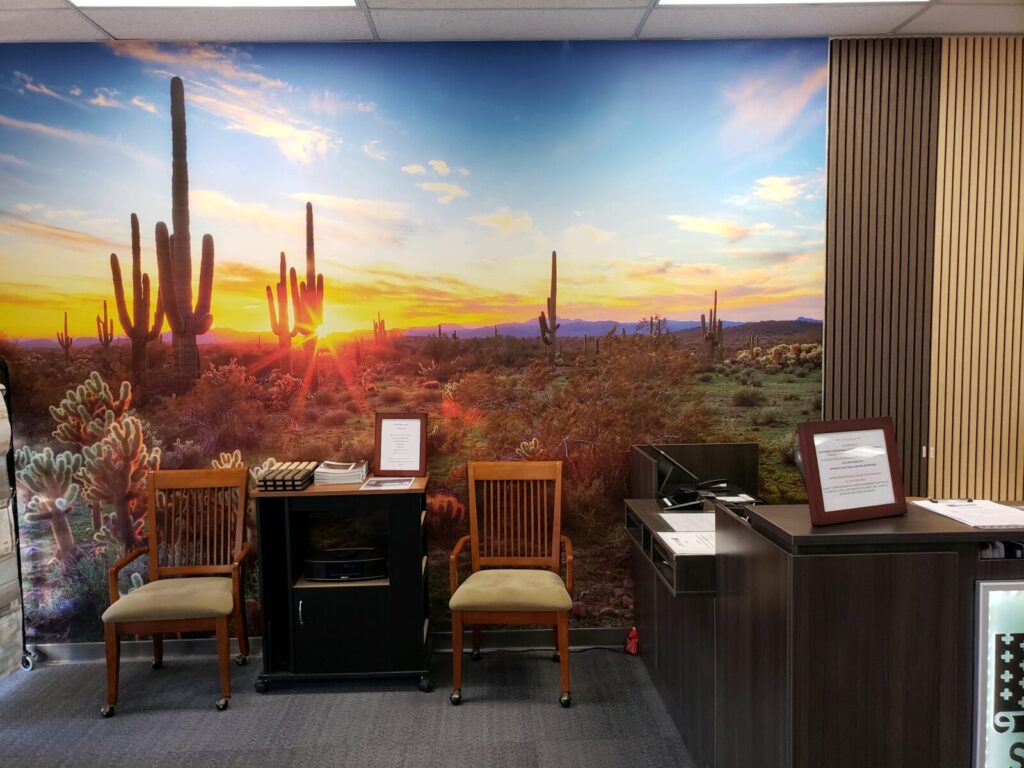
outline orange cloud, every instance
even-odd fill
[[[185,45],[176,44],[173,48],[163,46],[154,42],[133,42],[109,43],[110,47],[117,56],[124,56],[147,62],[178,68],[186,67],[211,73],[226,79],[252,83],[264,88],[285,89],[289,87],[284,81],[267,77],[258,72],[255,67],[247,69],[236,64],[226,52],[234,53],[233,49],[217,46],[197,44]]]
[[[762,223],[749,227],[744,227],[731,220],[680,215],[670,215],[666,218],[675,223],[681,231],[715,235],[730,241],[735,241],[749,237],[754,234],[771,230],[774,225]]]
[[[813,98],[824,89],[827,83],[827,64],[807,73],[796,84],[791,72],[780,71],[751,78],[728,89],[724,95],[732,110],[723,128],[722,139],[727,146],[742,151],[764,149],[796,132],[802,132],[797,124]]]
[[[457,199],[462,199],[468,197],[470,193],[458,185],[453,183],[433,182],[426,182],[415,185],[420,189],[438,194],[437,201],[446,205]]]

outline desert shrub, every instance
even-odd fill
[[[821,393],[815,393],[812,397],[810,403],[810,409],[814,412],[820,414],[822,410],[822,397]]]
[[[335,404],[337,397],[333,392],[322,390],[315,395],[315,401],[318,406],[329,406]]]
[[[179,439],[196,441],[204,455],[209,456],[222,452],[255,447],[260,441],[265,420],[264,390],[246,370],[233,361],[223,366],[210,366],[203,374],[190,392],[178,398],[179,418]]]
[[[347,410],[343,409],[338,409],[327,412],[323,417],[321,421],[324,426],[331,427],[339,427],[344,425],[349,419],[349,414]]]
[[[731,397],[732,405],[740,407],[752,407],[762,405],[766,399],[764,394],[756,389],[749,386],[736,390]]]
[[[388,405],[394,405],[400,403],[404,400],[404,395],[401,389],[394,386],[383,391],[380,396],[382,402]]]
[[[785,423],[785,417],[780,408],[770,406],[761,409],[755,413],[752,420],[755,425],[764,426],[773,426],[780,425]]]
[[[345,409],[354,414],[360,414],[364,409],[363,404],[359,401],[354,399],[351,399],[344,403]]]
[[[713,374],[709,372],[699,374],[696,378],[699,381],[703,383],[709,383],[714,379]]]
[[[791,440],[778,443],[773,447],[779,456],[782,463],[786,466],[796,467],[795,454],[795,442]]]

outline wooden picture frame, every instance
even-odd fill
[[[803,423],[796,426],[812,524],[818,526],[906,514],[906,503],[892,421],[888,417]],[[884,447],[885,459],[879,454]]]
[[[375,416],[375,435],[374,458],[372,468],[375,477],[422,477],[426,475],[426,456],[427,412],[377,412]]]

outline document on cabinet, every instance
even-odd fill
[[[658,532],[658,536],[669,548],[674,555],[715,555],[715,532],[680,532],[676,533]]]
[[[915,505],[977,528],[1024,528],[1024,509],[994,502],[990,500],[954,499],[914,501]]]
[[[715,531],[714,513],[659,513],[661,517],[675,532],[711,532]]]

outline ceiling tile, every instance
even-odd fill
[[[155,8],[149,9],[127,8],[88,9],[87,14],[119,40],[140,39],[162,41],[311,41],[370,40],[372,36],[363,11],[358,8],[335,9],[327,8],[262,9],[230,8]]]
[[[444,11],[379,10],[371,12],[380,39],[393,41],[408,40],[553,40],[576,39],[624,39],[632,36],[644,13],[643,7],[634,9],[514,11],[502,10]]]
[[[660,8],[653,10],[640,34],[641,38],[742,38],[830,36],[887,34],[925,7],[923,3],[901,3],[897,4],[818,5],[787,9],[759,6],[729,6],[709,7],[703,6]]]
[[[7,10],[23,10],[46,9],[60,9],[69,10],[69,5],[63,0],[0,0],[0,11]]]
[[[650,0],[363,0],[364,4],[372,9],[441,10],[466,10],[470,9],[515,10],[525,9],[536,10],[568,9],[587,10],[606,8],[646,8]]]
[[[107,36],[76,11],[71,9],[59,10],[50,10],[12,11],[0,10],[0,42],[36,42],[109,40]]]
[[[1024,33],[1024,5],[937,5],[929,8],[923,13],[898,30],[900,34],[971,34],[975,33],[994,34]]]

